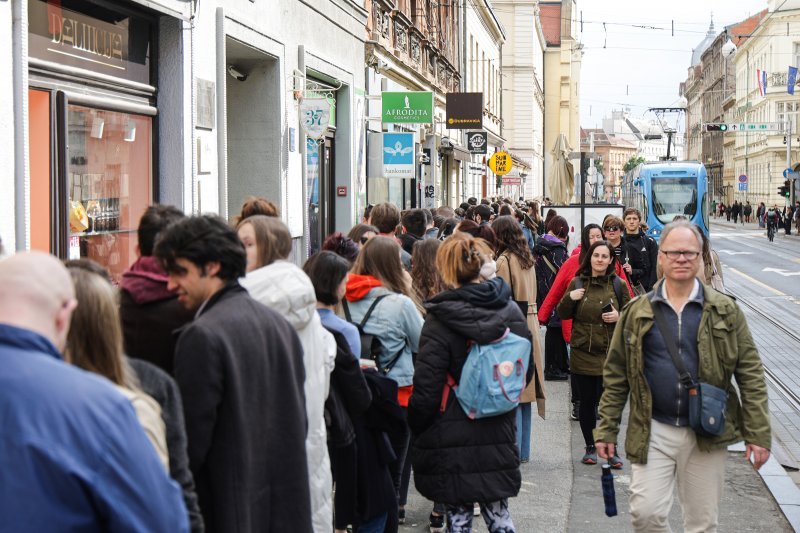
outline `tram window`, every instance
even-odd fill
[[[664,224],[671,222],[675,216],[682,215],[689,219],[693,218],[697,210],[697,187],[696,178],[686,177],[678,178],[657,178],[652,180],[652,208],[655,216]]]

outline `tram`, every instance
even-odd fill
[[[680,215],[699,226],[707,237],[709,233],[708,192],[707,174],[704,165],[696,161],[664,161],[642,163],[625,175],[621,184],[621,198],[624,206],[637,208],[642,214],[642,219],[648,226],[647,234],[659,241],[664,226]]]

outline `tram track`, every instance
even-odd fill
[[[780,330],[794,340],[800,345],[800,336],[788,327],[778,321],[745,298],[726,288],[727,293],[736,299],[737,302],[745,306],[769,322],[771,325]],[[767,365],[763,365],[766,377],[769,381],[784,397],[787,401],[796,411],[800,412],[800,395],[796,392],[788,385],[772,370]]]

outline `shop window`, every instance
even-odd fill
[[[68,255],[69,259],[88,258],[96,261],[108,269],[115,281],[119,281],[122,274],[136,258],[136,230],[139,219],[152,200],[152,117],[97,109],[69,104],[67,113],[68,153],[66,182],[69,201],[69,230]]]

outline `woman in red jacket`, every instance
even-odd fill
[[[538,318],[543,322],[549,319],[556,307],[563,297],[570,283],[575,276],[583,258],[583,250],[588,250],[592,243],[605,239],[601,226],[592,223],[585,225],[581,233],[581,242],[573,251],[571,256],[561,267],[542,305],[538,310]],[[570,379],[571,385],[571,394],[572,408],[571,419],[578,420],[579,399],[574,381]],[[572,328],[572,320],[562,320],[562,334],[565,341],[570,344]],[[634,296],[626,274],[618,261],[614,263],[616,275],[626,282],[631,298]]]

